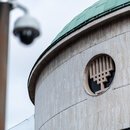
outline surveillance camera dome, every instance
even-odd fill
[[[15,23],[13,34],[14,32],[14,36],[15,35],[19,37],[22,43],[27,44],[27,45],[32,43],[34,39],[40,35],[40,29],[39,24],[36,19],[35,19],[29,15],[27,14],[19,18],[18,19]]]

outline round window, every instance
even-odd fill
[[[104,54],[100,54],[96,56],[91,59],[88,63],[85,69],[85,76],[84,74],[85,82],[85,90],[86,90],[88,94],[93,95],[97,95],[101,94],[107,90],[110,86],[111,82],[112,83],[115,73],[115,64],[113,60],[109,55]]]

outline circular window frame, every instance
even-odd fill
[[[115,76],[116,70],[116,68],[115,63],[113,59],[110,55],[103,53],[99,53],[101,54],[98,54],[92,57],[88,62],[85,68],[84,75],[84,88],[86,93],[91,96],[98,96],[104,93],[109,89],[110,89],[111,85],[113,82]],[[113,64],[114,68],[114,75],[112,80],[110,84],[105,90],[100,92],[100,93],[97,94],[91,91],[93,90],[90,89],[89,82],[89,78],[88,80],[89,75],[88,77],[89,73],[88,70],[89,72],[89,67],[92,62],[97,58],[101,56],[107,56],[112,59]]]

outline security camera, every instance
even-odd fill
[[[40,29],[39,24],[36,19],[32,17],[28,14],[25,14],[25,15],[17,19],[15,23],[13,32],[15,36],[20,37],[18,38],[22,41],[21,42],[27,45],[31,44],[35,38],[39,36],[40,34]]]

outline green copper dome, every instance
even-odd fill
[[[48,46],[40,56],[36,62],[34,66],[37,64],[37,63],[45,53],[49,50],[56,44],[61,40],[73,32],[84,26],[93,21],[103,16],[108,14],[125,7],[130,5],[130,0],[100,0],[98,1],[94,4],[75,17],[71,22],[66,25],[63,29],[55,38],[50,45],[51,46]]]
[[[98,1],[94,4],[75,17],[72,21],[65,26],[61,32],[57,35],[48,48],[45,49],[36,62],[32,69],[33,71],[33,69],[38,62],[48,50],[49,50],[61,40],[73,32],[84,26],[93,21],[101,17],[111,13],[115,11],[130,5],[130,0],[100,0]]]
[[[112,12],[119,9],[124,7],[130,5],[130,0],[101,0],[97,2],[85,10],[74,18],[70,23],[66,25],[63,29],[56,37],[52,42],[52,44],[56,43],[71,33],[80,28],[88,23],[89,23],[100,17]]]

